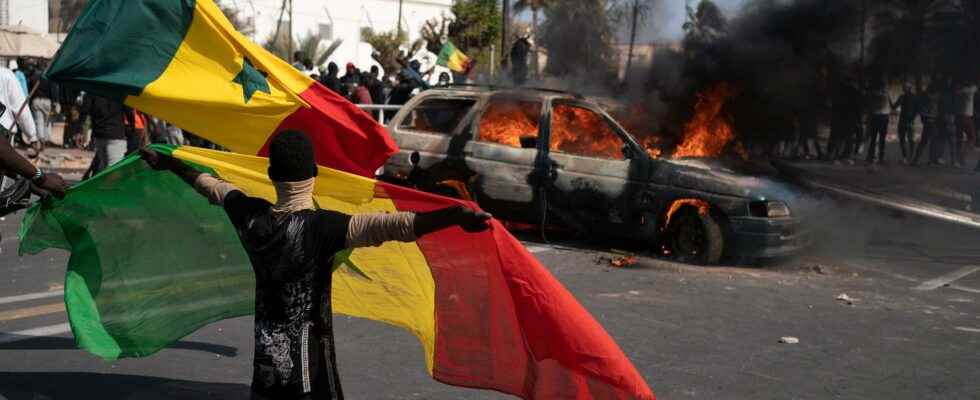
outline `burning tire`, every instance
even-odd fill
[[[720,226],[708,212],[703,212],[695,207],[683,207],[671,216],[666,232],[665,248],[673,258],[682,262],[700,265],[717,264],[721,259],[724,247],[724,237]]]

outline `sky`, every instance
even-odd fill
[[[686,19],[685,0],[654,0],[658,4],[652,11],[644,28],[638,35],[642,41],[648,41],[656,39],[676,40],[681,38],[683,33],[682,26]],[[734,14],[741,5],[745,3],[745,0],[714,0],[717,5],[720,6],[729,17]],[[690,2],[695,5],[697,2],[693,0]]]

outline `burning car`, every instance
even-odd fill
[[[649,138],[641,143],[595,103],[571,93],[540,89],[501,89],[474,86],[430,89],[416,96],[396,114],[387,127],[401,149],[384,167],[383,179],[411,185],[426,191],[474,200],[500,218],[539,224],[557,223],[596,236],[619,238],[690,263],[715,264],[724,256],[732,259],[773,258],[792,254],[804,246],[797,212],[798,190],[772,177],[747,176],[735,160],[700,158],[660,158],[661,150],[650,146]]]

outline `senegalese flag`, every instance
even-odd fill
[[[267,154],[268,141],[276,132],[298,128],[311,135],[315,145],[319,164],[370,177],[397,148],[382,126],[355,106],[240,34],[211,0],[92,0],[87,4],[45,75],[48,79],[101,96],[115,99],[146,113],[164,119],[189,132],[242,154]]]
[[[446,67],[455,72],[460,73],[466,73],[472,68],[472,60],[454,45],[451,41],[447,40],[443,46],[438,57],[437,64]]]
[[[654,399],[649,387],[614,341],[561,284],[495,220],[490,230],[473,234],[451,227],[409,243],[389,242],[380,247],[362,248],[335,258],[343,263],[333,274],[333,311],[407,328],[421,342],[425,358],[419,362],[439,382],[466,387],[492,389],[530,399]],[[50,200],[29,210],[21,230],[21,253],[36,253],[51,246],[71,251],[64,290],[70,325],[79,346],[107,360],[150,355],[213,321],[253,313],[254,277],[247,257],[224,210],[209,203],[173,173],[153,171],[134,154],[99,175],[70,189],[64,200]],[[351,214],[384,211],[428,211],[456,204],[473,205],[321,167],[315,186],[315,201],[318,206]],[[275,201],[275,191],[267,176],[268,159],[190,147],[159,147],[155,148],[231,182],[250,195]]]

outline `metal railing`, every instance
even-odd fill
[[[357,107],[367,112],[375,117],[377,121],[386,126],[388,121],[386,118],[386,114],[389,118],[394,116],[402,107],[401,105],[372,105],[356,104]],[[387,113],[384,111],[391,111]]]

